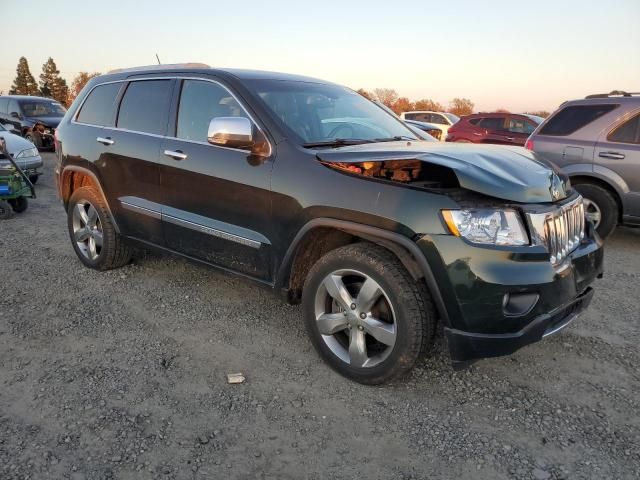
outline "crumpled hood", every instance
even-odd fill
[[[57,128],[63,117],[53,117],[49,116],[47,117],[43,116],[41,117],[28,117],[27,120],[33,124],[37,123],[41,123],[47,127],[52,128]]]
[[[324,162],[353,163],[372,161],[401,160],[417,160],[450,168],[455,172],[461,187],[489,196],[522,203],[540,203],[553,202],[566,198],[568,188],[567,177],[555,166],[521,147],[481,144],[471,144],[436,142],[404,142],[396,142],[367,144],[317,151],[317,157]]]

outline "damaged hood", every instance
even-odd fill
[[[353,163],[398,160],[415,160],[450,168],[455,174],[461,187],[489,196],[511,201],[526,203],[540,203],[553,202],[566,198],[569,187],[566,175],[562,174],[553,164],[542,160],[533,153],[521,147],[497,145],[435,142],[401,142],[366,144],[317,151],[317,157],[324,162],[343,163]]]

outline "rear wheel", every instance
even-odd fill
[[[0,219],[8,219],[12,217],[14,212],[11,206],[8,202],[4,200],[0,200]]]
[[[21,213],[27,210],[28,206],[28,199],[25,197],[20,197],[12,200],[8,200],[15,213]]]
[[[302,298],[306,327],[315,348],[328,364],[342,375],[364,384],[379,384],[400,376],[411,369],[432,339],[435,331],[435,316],[430,298],[420,283],[413,279],[394,254],[378,246],[366,243],[360,243],[339,248],[328,253],[312,267],[305,282]]]
[[[592,221],[600,237],[605,238],[609,236],[613,231],[617,224],[619,216],[619,210],[618,205],[611,193],[601,186],[589,183],[574,184],[575,189],[584,197],[585,216]]]
[[[68,208],[68,228],[73,247],[80,260],[88,267],[99,270],[107,270],[120,267],[128,263],[131,258],[131,248],[116,231],[110,217],[107,205],[97,190],[92,187],[82,187],[73,192],[70,198]]]

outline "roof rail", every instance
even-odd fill
[[[585,97],[586,99],[599,98],[607,98],[613,96],[617,96],[630,97],[636,95],[640,95],[640,92],[627,92],[619,90],[614,90],[607,94],[595,94],[589,95]]]
[[[131,72],[143,70],[161,70],[177,68],[181,69],[186,68],[211,68],[211,66],[207,64],[194,62],[189,63],[167,64],[140,66],[127,68],[123,68],[115,69],[108,71],[107,74],[127,72]]]

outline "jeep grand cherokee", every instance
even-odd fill
[[[523,148],[482,145],[461,145],[420,141],[402,121],[346,87],[306,77],[254,71],[213,69],[194,64],[121,70],[92,79],[72,106],[57,130],[57,186],[67,212],[71,243],[80,260],[91,269],[106,270],[128,263],[133,243],[155,247],[250,278],[281,293],[290,303],[302,303],[303,318],[314,347],[332,368],[361,383],[381,383],[408,371],[431,346],[437,322],[442,322],[454,365],[462,366],[479,358],[506,355],[561,329],[589,304],[592,296],[591,282],[601,274],[603,250],[592,225],[585,220],[582,199],[561,173]]]

